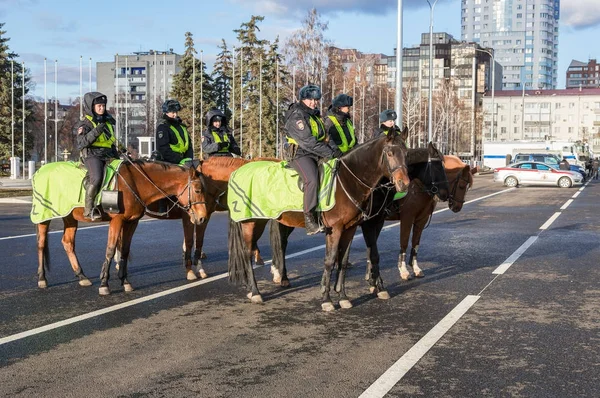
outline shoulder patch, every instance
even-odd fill
[[[297,128],[301,131],[304,130],[305,126],[304,125],[303,120],[300,120],[296,121]]]
[[[84,130],[82,125],[81,127],[79,127],[77,131],[78,131],[78,134],[82,134]]]
[[[164,138],[163,137],[163,132],[159,132],[158,137],[160,139]]]

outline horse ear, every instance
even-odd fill
[[[478,166],[475,167],[470,169],[470,173],[473,175],[477,173],[479,170]],[[469,167],[468,165],[467,167]]]
[[[409,132],[408,127],[404,127],[400,135],[402,139],[406,142],[408,142],[408,140]]]

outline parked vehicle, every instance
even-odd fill
[[[560,170],[545,163],[528,161],[516,163],[507,166],[494,169],[494,182],[500,182],[509,187],[515,187],[519,185],[529,184],[534,185],[549,185],[558,186],[562,188],[567,188],[583,183],[583,177],[580,173],[573,171]]]
[[[556,169],[559,169],[559,164],[562,159],[557,155],[558,151],[545,151],[541,153],[519,153],[515,154],[511,163],[515,163],[528,161],[532,161],[539,162],[547,164]],[[577,164],[570,164],[570,170],[580,173],[585,181],[586,177],[585,169]],[[554,152],[556,153],[549,153]]]

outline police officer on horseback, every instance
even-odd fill
[[[356,145],[357,140],[356,140],[354,127],[349,114],[350,107],[353,106],[353,98],[345,94],[340,94],[334,98],[328,110],[327,116],[324,121],[325,127],[330,139],[337,145],[341,152],[345,153]]]
[[[288,144],[296,146],[296,150],[290,165],[297,171],[304,184],[304,191],[303,210],[307,235],[312,235],[323,231],[317,220],[316,212],[317,202],[317,191],[319,182],[318,173],[318,159],[323,158],[341,157],[342,153],[339,148],[329,145],[326,141],[326,130],[316,105],[321,98],[321,91],[319,87],[314,85],[306,85],[299,90],[299,102],[293,103],[285,114],[285,127]]]
[[[207,129],[203,132],[202,139],[202,146],[203,152],[210,156],[232,156],[233,154],[241,156],[241,151],[231,131],[227,125],[227,119],[223,112],[217,109],[212,109],[206,115],[206,121]]]
[[[119,153],[115,145],[116,139],[114,133],[115,119],[106,112],[107,97],[99,92],[89,92],[84,95],[83,104],[83,111],[84,115],[75,128],[77,136],[77,145],[80,152],[80,156],[88,171],[88,183],[86,189],[84,216],[92,221],[101,217],[99,213],[94,214],[94,201],[101,187],[105,164],[112,158],[119,158]]]
[[[157,154],[156,159],[174,164],[182,164],[193,159],[193,146],[190,141],[190,136],[186,127],[178,116],[178,113],[182,108],[179,102],[173,99],[168,99],[162,105],[162,110],[163,114],[161,123],[157,126],[156,137],[156,148]]]
[[[398,134],[401,132],[400,128],[394,123],[397,118],[397,113],[393,110],[385,110],[379,114],[380,127],[374,132],[374,137],[380,136],[382,134],[388,135],[391,132]]]

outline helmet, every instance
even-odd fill
[[[170,99],[170,100],[165,101],[162,105],[162,112],[164,113],[175,112],[179,112],[182,108],[180,104],[177,100]]]
[[[107,103],[107,97],[104,95],[100,95],[96,97],[95,97],[92,102],[92,106],[98,104],[102,104],[106,105]]]
[[[353,106],[353,97],[349,96],[345,94],[339,94],[333,99],[332,103],[332,107],[337,108],[343,107],[346,106]]]
[[[380,123],[383,123],[389,120],[396,120],[397,116],[396,112],[393,110],[386,110],[380,113],[379,119]]]
[[[216,115],[211,117],[210,121],[211,125],[213,122],[218,121],[222,122],[223,120],[223,116],[220,115]]]
[[[310,84],[309,85],[303,86],[299,91],[299,92],[298,96],[300,100],[309,99],[317,99],[317,100],[321,99],[321,90],[318,86]]]

